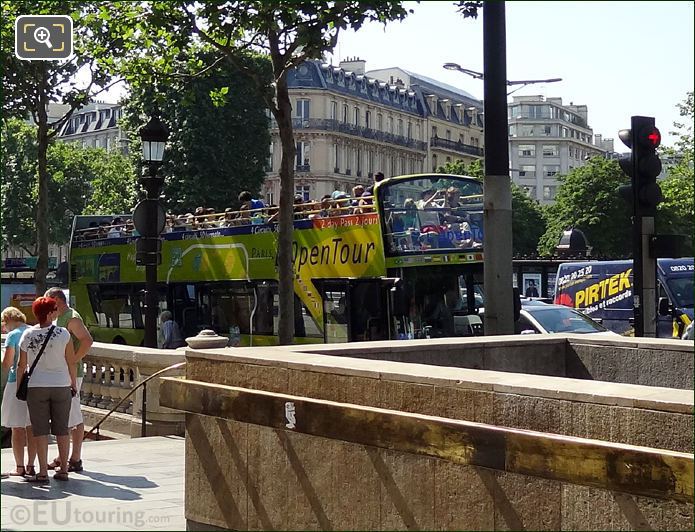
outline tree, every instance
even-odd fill
[[[512,200],[512,215],[513,249],[515,256],[524,256],[535,254],[539,240],[546,228],[541,205],[535,200],[529,197],[519,186],[512,182],[511,186]],[[467,165],[461,160],[439,167],[438,172],[475,177],[482,181],[484,177],[483,160],[475,160]]]
[[[66,243],[69,239],[74,216],[79,214],[121,212],[129,212],[133,209],[135,177],[129,159],[117,152],[108,152],[100,148],[83,148],[76,144],[56,142],[49,145],[46,157],[47,173],[52,177],[48,184],[49,192],[44,216],[48,221],[48,237],[51,242],[58,244]],[[38,191],[36,176],[38,170],[36,128],[19,119],[7,119],[2,125],[2,225],[3,245],[20,246],[32,256],[38,255],[38,245],[35,227]]]
[[[197,76],[199,63],[214,64],[213,57],[210,51],[199,50],[186,61],[184,72],[161,85],[157,95],[152,94],[148,87],[134,86],[125,106],[126,129],[137,131],[142,116],[149,109],[158,108],[162,120],[169,124],[170,138],[163,174],[168,176],[164,202],[168,210],[180,213],[194,210],[196,206],[213,207],[219,212],[238,204],[237,195],[244,189],[256,195],[264,179],[270,139],[266,103],[250,78],[241,74],[237,68],[225,61]],[[246,54],[237,60],[270,85],[270,64],[265,56]],[[133,139],[136,146],[140,139]]]
[[[66,0],[14,0],[10,1],[4,0],[2,4],[3,15],[0,30],[0,52],[3,74],[3,115],[24,118],[31,116],[37,126],[37,181],[36,240],[38,248],[38,259],[35,274],[36,293],[43,293],[46,288],[46,276],[48,272],[48,243],[49,235],[48,212],[49,174],[47,170],[47,154],[49,143],[76,109],[87,103],[89,99],[106,88],[112,76],[100,64],[99,58],[109,53],[109,47],[95,48],[90,46],[90,39],[101,32],[102,20],[89,15],[90,4]],[[73,19],[74,51],[72,58],[64,61],[27,61],[18,59],[14,53],[14,22],[18,15],[68,15]],[[68,105],[68,111],[61,117],[51,122],[47,114],[49,102],[59,102]],[[81,69],[90,73],[91,78],[85,87],[77,87],[74,81],[75,76]]]
[[[162,78],[155,72],[158,67],[170,73],[176,65],[176,56],[197,41],[209,45],[230,62],[253,79],[277,123],[282,147],[280,182],[278,253],[280,319],[279,324],[279,339],[281,344],[291,343],[294,333],[294,279],[292,252],[295,142],[292,124],[292,109],[288,93],[287,73],[307,59],[317,59],[334,48],[340,31],[347,28],[358,30],[365,21],[387,21],[403,19],[408,12],[399,1],[388,0],[372,1],[306,1],[268,0],[221,2],[184,2],[156,1],[141,3],[114,2],[102,5],[104,17],[116,26],[115,35],[125,35],[122,30],[126,25],[130,34],[121,44],[126,55],[142,66],[142,55],[153,58],[145,70],[132,67],[125,74],[128,79],[142,78],[143,72]],[[239,61],[239,53],[247,50],[253,50],[268,54],[272,64],[272,77],[270,85]]]
[[[547,228],[540,240],[537,251],[544,255],[553,255],[564,230],[571,228],[581,229],[592,247],[594,256],[610,258],[624,258],[631,255],[631,209],[617,193],[617,187],[628,183],[629,179],[621,170],[617,161],[594,157],[586,165],[572,170],[566,175],[559,178],[560,186],[554,204],[549,206],[545,212],[546,216]]]
[[[677,162],[673,165],[667,168],[667,177],[659,183],[665,200],[658,206],[656,220],[657,234],[676,234],[689,235],[690,239],[684,241],[683,254],[692,255],[695,245],[693,241],[695,228],[694,223],[695,213],[693,208],[695,197],[693,186],[694,175],[693,164],[694,145],[693,140],[693,124],[695,120],[695,112],[693,98],[693,91],[687,93],[686,98],[682,103],[678,104],[681,116],[686,118],[686,123],[674,122],[675,131],[671,132],[677,139],[674,147],[665,148],[663,152],[666,157]]]

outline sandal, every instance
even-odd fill
[[[27,465],[25,468],[25,476],[35,476],[36,474],[35,466],[33,465]]]
[[[77,461],[69,460],[68,467],[68,472],[79,472],[83,471],[82,459],[81,461],[81,459]]]
[[[8,476],[13,477],[22,477],[26,475],[26,471],[25,467],[21,465],[17,465],[14,471],[7,473]]]
[[[27,482],[34,483],[47,483],[49,482],[49,478],[47,474],[41,475],[42,474],[38,474],[30,477],[25,477],[25,481]]]
[[[53,461],[49,463],[47,467],[50,469],[55,469],[60,467],[61,465],[60,459],[57,456]]]
[[[68,481],[69,480],[68,473],[64,471],[57,471],[53,476],[54,480],[64,481]]]

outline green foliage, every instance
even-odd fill
[[[0,149],[2,168],[2,204],[1,211],[2,243],[3,247],[10,245],[30,246],[32,254],[36,254],[33,247],[36,237],[35,219],[36,215],[35,200],[36,192],[37,152],[35,128],[20,119],[5,119],[2,124]]]
[[[511,182],[512,210],[513,252],[515,256],[525,256],[535,254],[539,240],[545,231],[545,222],[541,205],[536,200],[529,197],[519,186]],[[460,160],[448,163],[438,169],[438,173],[445,173],[475,177],[482,180],[484,176],[483,159],[477,159],[468,164]]]
[[[570,171],[568,175],[560,177],[560,185],[555,203],[547,208],[545,212],[547,230],[540,240],[537,251],[544,255],[552,255],[564,230],[574,228],[582,230],[593,248],[593,257],[624,258],[631,255],[631,216],[629,206],[618,194],[616,190],[619,185],[627,184],[629,180],[621,170],[617,161],[594,157],[585,165]]]
[[[134,190],[135,180],[132,166],[126,157],[116,152],[107,152],[100,148],[83,148],[75,144],[57,142],[49,145],[47,154],[48,188],[48,210],[44,215],[48,220],[49,241],[60,244],[68,242],[74,216],[80,214],[120,212],[131,212],[134,206]],[[38,193],[36,180],[37,162],[36,128],[19,119],[9,119],[2,124],[2,225],[3,245],[13,245],[22,246],[34,256],[37,252],[37,245],[35,225],[37,197]]]
[[[679,234],[687,237],[683,242],[682,255],[687,256],[692,256],[695,245],[693,241],[695,230],[695,214],[694,209],[695,197],[692,174],[690,177],[676,174],[666,178],[659,183],[665,200],[657,207],[656,226],[657,234]]]
[[[196,52],[187,63],[188,70],[171,79],[169,84],[163,86],[159,105],[151,93],[139,86],[133,89],[125,109],[126,128],[133,132],[135,137],[143,124],[141,117],[156,106],[163,121],[168,124],[170,134],[165,165],[161,173],[167,177],[164,189],[166,209],[180,214],[191,210],[198,206],[212,207],[221,212],[227,207],[236,206],[238,193],[245,189],[257,194],[265,177],[265,169],[270,143],[269,124],[264,100],[257,90],[253,81],[228,61],[224,60],[202,74],[195,76],[200,62],[212,63],[210,50]],[[265,56],[247,54],[238,60],[247,68],[268,82],[271,77],[270,64]],[[133,147],[138,146],[139,138],[133,138]]]

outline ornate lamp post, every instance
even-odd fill
[[[156,174],[163,161],[165,145],[169,135],[167,127],[162,123],[157,115],[153,115],[145,126],[140,130],[145,168],[139,183],[146,191],[146,198],[138,203],[133,213],[133,222],[141,237],[136,242],[136,264],[145,266],[146,272],[145,301],[145,329],[144,346],[157,348],[158,293],[157,288],[157,268],[161,263],[161,240],[159,236],[164,229],[165,221],[164,209],[159,202],[159,198],[164,179]]]

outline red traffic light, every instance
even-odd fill
[[[659,129],[653,126],[648,127],[644,128],[640,131],[640,144],[656,149],[660,145],[661,139],[661,135]]]

